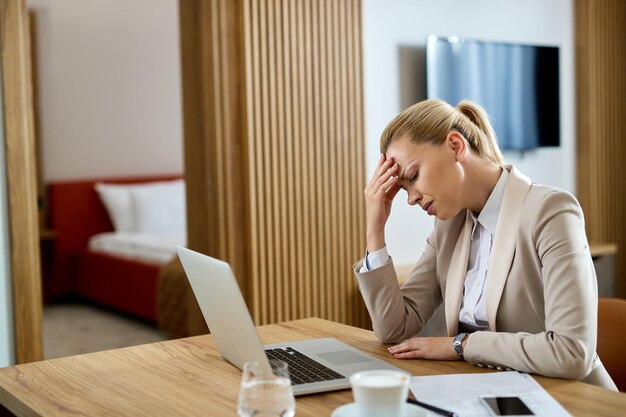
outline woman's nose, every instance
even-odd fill
[[[417,192],[413,191],[408,193],[408,204],[412,206],[418,204],[419,199],[421,198],[421,194]]]

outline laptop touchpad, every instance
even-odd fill
[[[341,351],[337,351],[316,354],[325,360],[330,362],[337,366],[348,365],[364,362],[368,362],[372,360],[351,350],[345,350]]]

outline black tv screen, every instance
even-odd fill
[[[522,45],[461,39],[457,37],[440,37],[432,35],[427,38],[426,58],[427,98],[439,98],[453,105],[464,99],[472,100],[481,104],[489,113],[501,149],[525,150],[547,146],[560,146],[559,65],[559,47]]]

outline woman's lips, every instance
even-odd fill
[[[432,215],[431,209],[430,211],[432,205],[432,201],[423,206],[423,209],[430,215]]]

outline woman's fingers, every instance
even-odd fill
[[[379,192],[382,190],[384,193],[388,189],[390,184],[384,185],[393,177],[397,170],[397,164],[390,167],[377,178],[373,185],[372,190],[374,194]]]
[[[390,161],[385,159],[384,154],[381,154],[381,156],[372,176],[368,185],[369,186],[371,186],[384,170],[386,170],[385,165]]]
[[[394,354],[399,353],[406,352],[419,348],[419,338],[413,338],[408,340],[407,340],[397,345],[393,346],[388,349],[390,353]]]
[[[387,159],[382,154],[379,162],[370,182],[367,186],[364,191],[366,206],[366,210],[368,234],[372,236],[371,243],[368,239],[368,247],[379,247],[384,241],[384,227],[389,215],[389,204],[385,194],[390,191],[395,194],[398,180],[397,176],[398,166],[392,159]]]
[[[391,175],[387,178],[387,180],[378,188],[388,194],[394,185],[397,185],[397,176]]]
[[[378,164],[372,177],[370,183],[367,187],[373,188],[381,176],[388,172],[389,168],[391,168],[394,164],[392,159],[383,160],[384,156],[385,155],[381,155],[381,159]]]
[[[395,180],[391,182],[391,183],[386,192],[386,197],[389,201],[393,200],[401,188],[397,181],[399,177],[395,176]]]
[[[424,358],[422,352],[418,350],[413,350],[415,351],[411,351],[403,353],[395,354],[394,357],[398,359],[420,359]]]
[[[383,173],[392,165],[393,165],[393,160],[392,158],[388,159],[386,159],[385,154],[381,155],[381,159],[375,171],[375,177],[379,176]]]
[[[396,358],[401,359],[409,359],[424,358],[424,351],[422,351],[421,346],[419,339],[415,338],[406,341],[389,349],[390,353]]]

